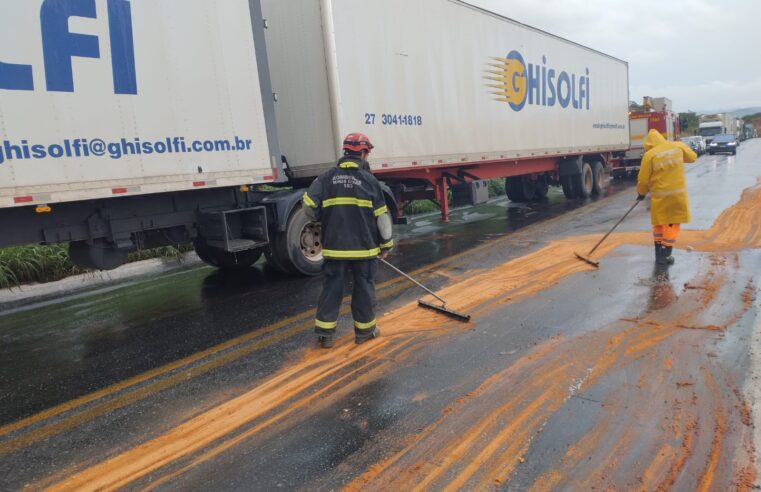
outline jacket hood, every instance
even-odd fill
[[[646,152],[653,148],[657,146],[666,142],[666,140],[661,133],[654,129],[651,129],[648,134],[646,138],[644,144],[644,148]]]

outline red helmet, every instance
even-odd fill
[[[345,137],[342,148],[349,151],[358,152],[366,151],[369,153],[374,147],[367,136],[361,133],[351,133]]]

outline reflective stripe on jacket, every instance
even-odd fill
[[[337,166],[319,176],[312,184],[304,195],[303,204],[313,209],[315,216],[322,222],[322,236],[323,254],[325,258],[347,260],[366,259],[378,256],[381,249],[391,248],[394,240],[382,241],[377,227],[377,217],[388,212],[379,181],[369,172],[367,163],[356,157],[344,157],[338,161]]]

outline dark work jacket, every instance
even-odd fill
[[[382,243],[377,224],[377,217],[388,212],[379,182],[369,171],[369,164],[360,158],[354,157],[342,157],[336,166],[315,179],[303,197],[303,204],[313,209],[315,215],[322,224],[323,256],[328,259],[351,260],[374,258],[378,256],[381,250],[393,247],[393,240]]]

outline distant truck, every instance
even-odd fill
[[[735,121],[735,128],[734,133],[740,142],[744,141],[748,138],[745,132],[745,124],[744,120],[737,118]]]
[[[628,148],[628,63],[462,2],[448,0],[288,0],[212,0],[181,2],[166,0],[104,0],[76,2],[77,8],[59,8],[74,1],[26,0],[5,6],[0,21],[5,39],[16,40],[2,50],[0,82],[0,246],[69,242],[72,261],[85,268],[112,269],[123,263],[130,250],[192,241],[203,261],[222,269],[248,268],[264,253],[272,266],[287,273],[318,274],[322,268],[321,225],[309,221],[300,206],[304,188],[339,157],[342,136],[355,130],[368,134],[376,147],[369,165],[383,182],[388,208],[399,221],[404,202],[424,198],[436,199],[447,220],[449,185],[468,187],[490,178],[505,178],[506,193],[515,202],[544,197],[550,185],[560,185],[568,198],[586,197],[602,190],[603,168]]]
[[[719,134],[734,133],[737,131],[737,126],[736,119],[728,113],[718,113],[720,114],[700,115],[699,122],[698,135],[702,136],[706,139],[706,143],[710,144],[714,136]]]
[[[653,98],[645,97],[643,106],[644,111],[629,112],[630,145],[622,158],[614,162],[611,172],[612,178],[622,178],[635,176],[638,172],[641,160],[644,153],[644,142],[649,131],[654,129],[660,132],[667,140],[672,141],[676,140],[681,132],[678,114],[672,111],[671,101],[666,98]]]

